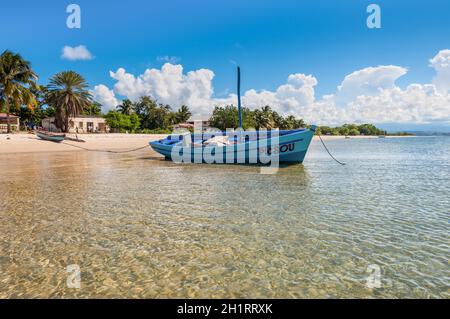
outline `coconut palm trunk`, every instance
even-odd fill
[[[6,115],[7,129],[7,134],[10,134],[11,133],[10,116],[10,108],[9,103],[6,98],[5,105],[6,113],[7,117]]]

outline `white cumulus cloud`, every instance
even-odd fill
[[[93,57],[89,50],[83,45],[80,45],[75,47],[65,46],[63,47],[62,52],[61,58],[73,61],[80,60],[89,60],[93,59]]]
[[[430,61],[430,66],[434,68],[436,72],[436,76],[434,77],[433,82],[436,86],[439,91],[446,93],[450,90],[450,50],[446,49],[447,50],[442,50],[434,57]]]
[[[314,76],[298,73],[289,75],[286,81],[274,90],[259,90],[251,89],[243,93],[243,105],[253,109],[268,105],[283,115],[294,115],[303,118],[309,122],[324,125],[335,125],[354,122],[389,123],[415,123],[450,122],[450,65],[450,50],[441,50],[429,63],[436,71],[436,76],[428,83],[421,84],[413,83],[402,89],[395,83],[399,78],[407,73],[407,69],[401,66],[385,65],[364,68],[347,75],[333,93],[317,98],[315,92],[315,88],[319,82]],[[94,90],[108,108],[117,105],[116,94],[137,101],[141,96],[149,95],[160,102],[176,108],[184,104],[189,106],[194,115],[203,116],[210,115],[215,105],[237,104],[236,94],[229,94],[222,98],[215,97],[212,83],[215,73],[207,69],[200,69],[184,73],[183,66],[166,63],[159,69],[148,69],[142,74],[136,76],[121,68],[109,74],[116,82],[112,91],[103,85],[97,86]]]
[[[420,123],[441,122],[450,121],[450,95],[446,94],[440,94],[434,85],[430,84],[411,84],[407,88],[402,89],[396,86],[392,88],[380,90],[379,94],[372,96],[363,95],[348,104],[346,108],[346,121],[380,123]]]
[[[268,105],[272,106],[281,113],[286,114],[296,114],[298,110],[313,103],[315,99],[314,94],[314,88],[318,82],[316,78],[311,75],[299,74],[292,74],[288,76],[287,83],[278,87],[276,91],[266,91],[258,92],[255,90],[250,90],[245,93],[243,98],[245,105],[251,108],[256,108]]]
[[[114,91],[119,94],[128,98],[133,101],[137,101],[141,96],[150,95],[160,103],[168,104],[176,108],[184,104],[191,106],[191,108],[199,113],[206,113],[211,111],[211,106],[213,92],[212,81],[214,77],[214,73],[210,70],[206,69],[201,69],[194,71],[190,71],[184,74],[182,66],[166,63],[159,69],[148,69],[141,75],[135,76],[124,69],[120,68],[115,72],[110,71],[110,76],[118,82],[114,86]]]
[[[95,88],[91,91],[92,97],[93,95],[93,100],[101,104],[102,106],[102,112],[106,113],[110,110],[114,110],[119,103],[118,99],[116,97],[114,92],[104,85],[101,84],[94,87]]]
[[[338,86],[335,96],[335,100],[337,104],[344,104],[349,102],[360,96],[373,96],[379,94],[380,90],[393,88],[397,79],[407,73],[407,69],[399,66],[388,65],[388,66],[369,67],[353,72],[345,77],[340,86]]]

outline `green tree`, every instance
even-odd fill
[[[380,129],[376,127],[372,124],[364,124],[360,125],[352,124],[344,124],[343,126],[332,128],[328,126],[322,126],[317,129],[317,134],[328,135],[353,135],[351,136],[360,135],[366,135],[370,136],[377,135],[385,135],[386,133],[385,131]]]
[[[169,129],[172,125],[176,124],[175,113],[171,112],[171,108],[169,105],[159,104],[158,108],[155,111],[150,118],[150,122],[151,124],[150,128],[153,129],[161,128],[164,129]]]
[[[348,129],[350,128],[343,126],[345,127],[341,127],[337,129],[337,130],[340,136],[341,135],[345,135],[345,136],[349,135],[350,130]]]
[[[316,135],[323,135],[321,131],[321,129],[322,128],[318,127],[316,129],[316,133],[315,131]]]
[[[165,105],[161,104],[157,105],[155,101],[148,101],[144,103],[144,111],[141,115],[142,123],[142,128],[151,130],[158,129],[169,129],[170,125],[174,124],[174,116],[171,115],[171,109],[169,105]]]
[[[359,130],[361,134],[366,135],[383,135],[383,131],[371,124],[363,124],[358,126],[358,130]]]
[[[254,114],[254,112],[249,109],[250,108],[244,107],[242,108],[243,124],[243,128],[246,129],[253,128],[251,129],[256,129],[256,124]]]
[[[211,126],[221,130],[225,130],[228,128],[234,128],[238,127],[239,123],[238,116],[238,108],[232,105],[228,105],[223,107],[217,106],[214,109],[212,115],[209,120]]]
[[[191,115],[189,108],[185,105],[181,106],[177,112],[173,112],[171,106],[167,104],[159,104],[149,96],[142,96],[139,101],[133,104],[134,113],[140,118],[140,130],[145,132],[152,131],[170,131],[173,125],[187,121]],[[120,111],[124,110],[123,104],[127,104],[129,102],[121,104]]]
[[[264,109],[260,110],[258,109],[254,111],[254,116],[256,127],[257,130],[266,128],[268,129],[271,128],[271,118],[270,113],[266,112]]]
[[[18,109],[14,106],[11,107],[11,111],[19,115],[22,128],[37,126],[40,126],[43,118],[48,117],[47,112],[48,107],[45,104],[45,95],[46,91],[44,86],[37,85],[30,87],[30,91],[31,91],[35,99],[35,105],[21,105]]]
[[[275,111],[272,110],[271,112],[271,116],[273,125],[272,128],[286,129],[285,128],[285,119],[279,114]]]
[[[102,114],[101,105],[100,103],[96,102],[92,102],[83,110],[82,114],[84,115],[95,116],[99,116]]]
[[[130,119],[130,125],[129,129],[131,132],[135,132],[140,126],[140,120],[138,115],[134,113],[133,113],[129,115]]]
[[[175,114],[175,119],[177,123],[175,124],[184,123],[189,120],[189,119],[192,115],[192,113],[190,111],[188,106],[184,105],[183,104]]]
[[[306,124],[303,119],[299,119],[295,118],[296,117],[292,115],[288,115],[284,120],[283,126],[280,128],[284,129],[293,130],[291,129],[305,128],[306,126]]]
[[[263,107],[262,106],[261,110],[255,110],[255,118],[256,124],[258,129],[264,128],[267,129],[271,129],[277,127],[276,123],[274,119],[273,112],[270,106],[267,105]]]
[[[11,134],[10,115],[11,105],[17,109],[22,105],[29,105],[31,108],[36,102],[34,95],[31,89],[36,86],[37,75],[31,68],[31,64],[22,58],[19,54],[15,54],[7,50],[2,53],[0,57],[0,105],[5,111],[7,115],[7,132]]]
[[[131,115],[133,113],[135,106],[133,102],[128,99],[124,99],[121,104],[117,106],[117,110],[123,114],[127,115]]]
[[[141,128],[147,129],[151,129],[153,125],[153,118],[155,111],[158,107],[156,101],[154,101],[151,97],[147,96],[142,96],[139,100],[135,105],[135,111],[138,116],[139,116],[141,123]]]
[[[65,71],[57,74],[52,77],[48,86],[47,87],[47,103],[55,108],[55,125],[63,132],[67,132],[69,128],[69,117],[75,117],[81,114],[92,102],[92,97],[88,90],[88,84],[82,76],[73,71]]]
[[[150,97],[148,96],[142,96],[137,103],[135,103],[134,112],[140,116],[144,117],[149,114],[153,110],[158,107],[157,106],[157,102]]]
[[[140,126],[140,122],[139,118],[137,114],[126,115],[121,113],[117,111],[109,111],[105,116],[106,122],[113,132],[123,132],[127,131],[129,132],[133,132]]]
[[[319,129],[318,134],[325,135],[333,135],[333,129],[331,127],[327,126],[320,126]]]
[[[119,112],[115,111],[110,111],[105,115],[105,119],[107,124],[113,132],[119,132],[123,130],[126,130],[131,124],[130,118],[127,116]]]
[[[243,128],[246,129],[250,128],[261,129],[270,129],[274,128],[285,129],[293,129],[306,127],[306,123],[301,119],[297,119],[292,115],[285,118],[269,107],[271,106],[266,106],[253,111],[245,107],[242,108],[243,120]],[[221,130],[225,130],[227,128],[236,128],[238,125],[238,108],[232,105],[222,107],[220,106],[216,106],[210,119],[211,125]]]

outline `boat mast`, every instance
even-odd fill
[[[238,110],[239,124],[239,128],[242,128],[242,117],[241,104],[240,87],[240,68],[238,65],[237,70],[238,76],[237,87],[238,105]]]

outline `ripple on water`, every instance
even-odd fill
[[[313,144],[304,165],[282,168],[277,175],[260,175],[258,167],[191,165],[183,166],[147,158],[146,153],[121,155],[86,153],[72,153],[1,156],[2,206],[0,210],[0,297],[61,297],[234,298],[299,298],[450,297],[449,248],[450,139],[416,139],[348,140],[328,142],[334,153],[349,165],[339,167],[329,160],[317,144]],[[66,266],[77,263],[81,269],[81,289],[68,289]],[[382,288],[370,289],[366,286],[369,265],[379,265],[381,273]]]

